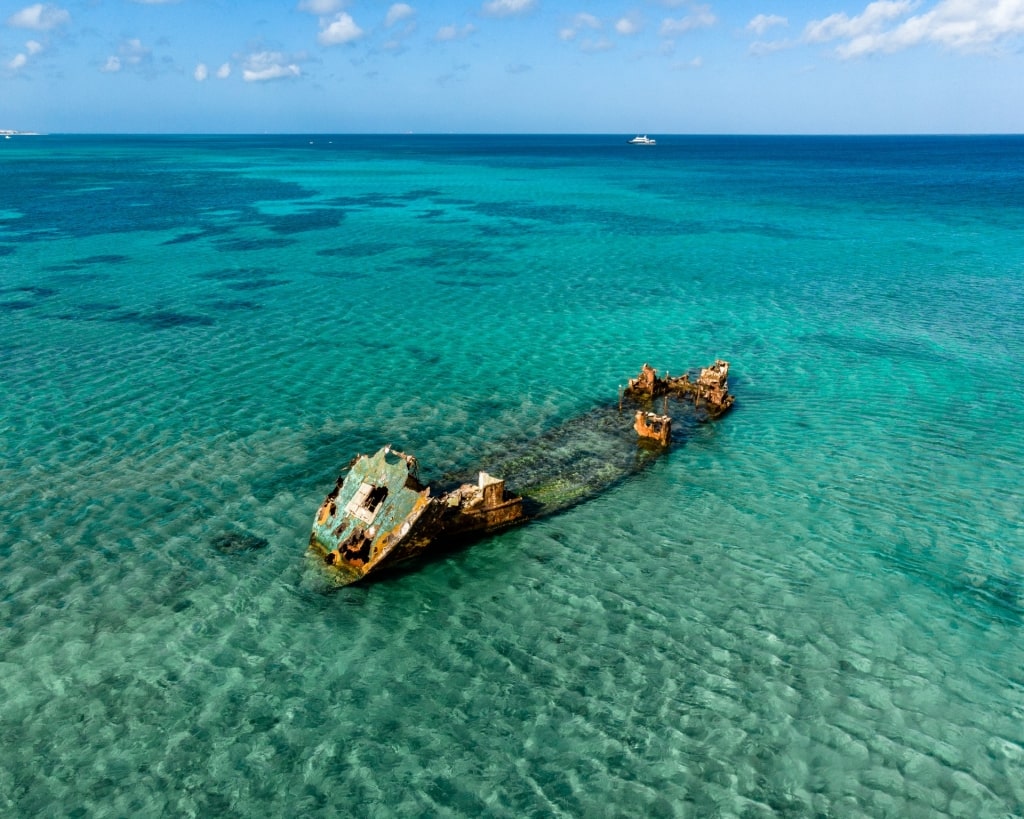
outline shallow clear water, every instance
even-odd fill
[[[313,137],[239,138],[34,137],[0,144],[0,574],[0,811],[14,815],[884,816],[1003,816],[1024,814],[1024,536],[1020,466],[1024,459],[1024,138],[660,138],[655,149],[627,147],[621,137]],[[380,581],[321,595],[304,571],[303,552],[316,508],[350,457],[388,442],[417,455],[428,476],[469,468],[614,400],[643,362],[676,372],[728,358],[737,408],[595,500]],[[232,533],[266,548],[226,553],[215,546]]]

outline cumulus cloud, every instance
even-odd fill
[[[218,69],[216,73],[216,77],[221,80],[226,79],[231,75],[231,65],[228,63],[223,63]]]
[[[9,26],[17,28],[23,28],[40,31],[48,31],[67,23],[71,20],[69,12],[53,5],[38,3],[22,9],[10,16],[6,21]]]
[[[143,45],[140,39],[136,38],[132,38],[123,42],[119,49],[122,66],[140,67],[152,63],[152,51]]]
[[[338,45],[351,42],[363,36],[364,32],[348,13],[340,12],[333,19],[321,20],[321,29],[317,39],[320,44],[326,46]]]
[[[198,63],[194,71],[194,79],[198,82],[204,82],[208,76],[208,67],[203,63]]]
[[[262,82],[280,79],[289,79],[301,76],[301,70],[297,64],[281,52],[262,51],[251,54],[246,57],[243,67],[243,81],[248,82]]]
[[[615,28],[618,33],[625,36],[629,36],[637,33],[640,29],[640,24],[635,20],[624,16],[615,23]]]
[[[560,30],[559,36],[562,40],[567,41],[574,39],[583,29],[600,29],[602,25],[601,21],[593,15],[588,13],[579,13],[574,16],[570,25]]]
[[[27,65],[30,57],[34,57],[44,50],[43,45],[34,40],[27,40],[24,51],[17,54],[10,60],[6,63],[8,70],[14,72],[19,71]]]
[[[126,69],[146,74],[154,72],[152,51],[137,38],[130,38],[122,42],[118,49],[118,54],[109,56],[100,70],[105,73],[116,73]]]
[[[403,3],[395,3],[388,10],[385,20],[385,25],[390,28],[397,23],[414,15],[416,11],[409,4]]]
[[[877,0],[868,5],[862,14],[851,18],[844,13],[833,14],[821,20],[813,21],[806,26],[804,36],[808,42],[822,42],[840,38],[856,38],[866,34],[881,32],[886,23],[904,16],[915,6],[914,0]]]
[[[598,53],[608,51],[615,48],[615,43],[604,37],[596,39],[588,39],[580,44],[580,49],[586,53]]]
[[[861,14],[851,18],[844,14],[837,14],[809,23],[803,34],[807,42],[825,42],[840,41],[835,53],[845,59],[881,52],[895,52],[924,43],[931,43],[960,51],[972,51],[987,48],[1007,39],[1024,35],[1024,0],[940,0],[930,10],[914,15],[910,14],[921,4],[908,0],[877,0],[868,5]]]
[[[717,21],[717,17],[713,14],[709,5],[695,5],[690,6],[690,13],[680,18],[666,18],[662,22],[659,32],[662,37],[679,35],[695,29],[713,26]]]
[[[484,14],[491,16],[511,16],[525,13],[533,9],[536,4],[536,0],[489,0],[483,4],[482,10]]]
[[[476,27],[472,23],[468,23],[463,26],[451,25],[441,27],[435,35],[435,39],[439,41],[448,41],[465,39],[476,31]]]
[[[338,12],[343,8],[344,4],[343,0],[302,0],[298,6],[299,10],[320,16],[326,16]]]
[[[766,31],[770,28],[789,25],[786,17],[775,15],[758,14],[747,24],[746,29],[753,32],[759,36],[763,36]]]

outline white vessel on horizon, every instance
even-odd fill
[[[648,137],[646,134],[642,136],[638,135],[628,141],[628,144],[645,145],[656,145],[656,140]]]

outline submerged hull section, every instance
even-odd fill
[[[734,404],[727,385],[728,363],[720,360],[691,381],[688,376],[662,378],[645,364],[639,378],[631,380],[617,407],[599,407],[524,444],[501,447],[500,455],[482,460],[487,469],[474,476],[447,475],[444,484],[457,483],[456,488],[439,493],[419,480],[417,460],[388,446],[371,455],[358,455],[318,509],[309,542],[309,553],[337,584],[344,585],[418,556],[437,545],[474,539],[532,519],[556,513],[597,495],[650,463],[689,427],[720,416]],[[663,414],[650,412],[656,398]]]

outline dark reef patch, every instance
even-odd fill
[[[474,288],[475,289],[487,287],[491,283],[478,281],[446,279],[435,279],[437,284],[448,287]]]
[[[407,201],[413,201],[425,199],[433,199],[443,194],[442,190],[431,188],[421,188],[419,189],[412,189],[396,196],[395,198]]]
[[[16,246],[10,245],[0,245],[0,257],[4,257],[6,256],[13,255],[17,250]]]
[[[84,266],[100,264],[119,264],[130,260],[131,257],[120,254],[101,254],[72,260],[72,264],[79,266]]]
[[[0,302],[0,309],[8,311],[18,311],[28,309],[33,307],[37,304],[35,301],[23,300],[14,300],[16,301],[4,302]]]
[[[338,209],[317,209],[293,214],[272,216],[268,216],[263,219],[271,231],[280,234],[290,234],[335,228],[339,226],[345,218],[345,211]]]
[[[228,555],[234,555],[248,553],[261,550],[269,545],[269,541],[265,538],[244,532],[229,531],[216,536],[210,539],[210,545],[218,552]]]
[[[227,289],[238,291],[250,291],[261,290],[284,285],[291,281],[287,279],[253,279],[251,280],[242,280],[229,282],[224,285]]]
[[[296,183],[247,175],[244,169],[227,168],[196,170],[185,165],[167,161],[165,155],[142,146],[135,150],[89,153],[87,159],[73,152],[64,155],[47,153],[36,158],[25,158],[7,168],[4,189],[5,205],[23,215],[7,228],[20,239],[76,238],[140,231],[164,231],[178,233],[185,228],[197,230],[221,226],[225,212],[249,213],[255,202],[292,202],[311,198],[313,193]],[[116,263],[120,259],[93,257],[89,264]]]
[[[81,313],[87,315],[94,315],[98,313],[116,311],[121,309],[121,305],[117,303],[97,301],[98,302],[84,302],[75,307]]]
[[[718,232],[728,234],[746,234],[786,240],[807,239],[811,237],[780,226],[764,223],[760,224],[754,223],[732,223],[718,228]]]
[[[57,295],[59,291],[53,288],[29,285],[4,288],[0,288],[0,294],[9,293],[25,293],[40,299],[51,297]]]
[[[388,194],[376,193],[370,193],[357,196],[348,196],[336,197],[328,200],[327,204],[337,207],[388,208],[401,208],[406,207],[405,202],[397,201],[397,197]]]
[[[200,273],[195,276],[203,280],[221,281],[252,280],[266,278],[279,272],[275,268],[252,267],[242,268],[221,268]]]
[[[364,272],[349,270],[320,270],[318,271],[309,271],[309,275],[320,277],[331,278],[342,280],[353,280],[367,278],[368,274]]]
[[[134,324],[147,329],[158,330],[173,329],[191,327],[207,327],[214,325],[214,320],[208,316],[191,314],[168,310],[159,310],[151,312],[144,312],[133,310],[112,311],[101,317],[101,320],[114,323]],[[59,317],[65,318],[67,314]]]
[[[282,238],[240,238],[216,242],[216,249],[227,252],[235,252],[254,251],[287,247],[297,243],[296,239]]]
[[[349,258],[366,258],[402,249],[402,245],[392,243],[360,242],[334,248],[323,249],[316,251],[317,256]]]
[[[160,243],[164,246],[194,242],[204,239],[227,234],[231,232],[231,228],[221,227],[211,227],[203,230],[187,232]]]
[[[236,300],[224,299],[215,299],[208,303],[210,308],[214,310],[223,312],[240,311],[248,311],[262,309],[262,304],[249,300],[240,299]]]

